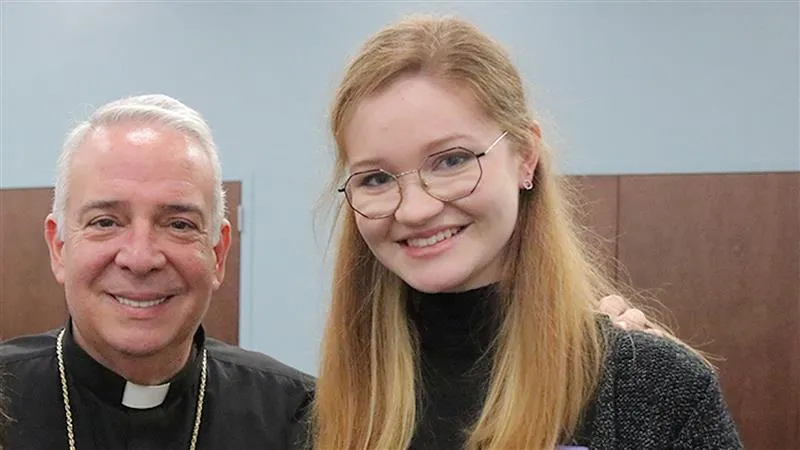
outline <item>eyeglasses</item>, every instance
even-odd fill
[[[401,204],[403,196],[399,178],[409,174],[416,173],[424,190],[431,196],[443,202],[454,201],[468,196],[474,192],[482,177],[482,167],[479,159],[487,154],[506,136],[507,130],[498,136],[486,150],[477,154],[463,147],[455,147],[429,155],[418,169],[405,171],[397,174],[393,174],[382,169],[376,169],[353,173],[337,191],[344,193],[351,208],[359,214],[369,219],[378,219],[388,217],[394,214]]]

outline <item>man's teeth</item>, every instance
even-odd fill
[[[117,296],[113,296],[118,302],[126,306],[137,308],[145,308],[155,306],[160,304],[166,301],[167,297],[162,297],[164,298],[148,301],[139,301],[133,300],[123,297]]]
[[[462,228],[456,227],[439,232],[432,236],[425,238],[420,238],[408,239],[407,242],[409,246],[419,248],[430,246],[447,239],[457,234]]]

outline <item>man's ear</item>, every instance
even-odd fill
[[[231,241],[231,223],[226,219],[224,219],[221,226],[219,239],[213,249],[216,259],[215,269],[214,290],[218,289],[221,285],[224,279],[226,267],[227,257],[230,249]]]
[[[523,158],[520,165],[519,182],[520,188],[531,189],[527,186],[532,186],[534,174],[539,161],[541,151],[542,133],[541,128],[538,122],[534,120],[529,126],[532,134],[528,147],[523,154]]]
[[[56,279],[60,284],[64,284],[64,271],[63,256],[64,242],[59,235],[58,229],[58,225],[53,214],[48,214],[44,222],[44,235],[49,251],[51,269]]]

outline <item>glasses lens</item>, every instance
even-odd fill
[[[433,196],[443,201],[449,201],[459,199],[472,193],[480,180],[482,172],[478,159],[473,152],[460,148],[456,148],[447,151],[431,155],[426,160],[420,173],[428,192]]]
[[[345,187],[345,192],[351,207],[365,217],[374,218],[384,217],[392,214],[399,204],[401,196],[398,183],[394,176],[381,170],[376,170],[354,174],[349,178]]]

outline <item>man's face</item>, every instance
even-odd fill
[[[225,261],[230,242],[230,224],[223,222],[218,243],[211,242],[212,206],[215,187],[211,162],[202,150],[180,132],[154,124],[133,122],[99,128],[93,131],[73,156],[70,169],[68,193],[61,240],[58,236],[54,217],[48,216],[44,230],[50,251],[52,271],[63,286],[77,341],[92,355],[107,360],[122,357],[145,357],[188,347],[209,306],[212,294],[223,281]]]

